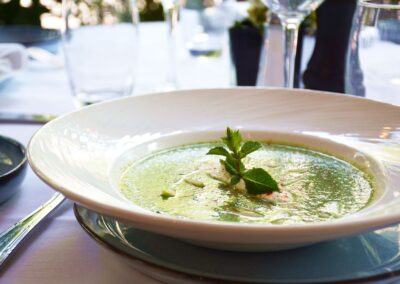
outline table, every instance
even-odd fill
[[[72,203],[67,201],[40,225],[19,248],[0,274],[0,283],[110,283],[158,283],[158,282],[128,267],[123,266],[113,253],[101,247],[84,232],[76,221],[72,209]],[[74,110],[73,104],[64,69],[54,69],[44,68],[37,64],[31,64],[29,69],[0,90],[0,111],[28,113],[44,113],[61,114]],[[162,23],[142,25],[140,29],[141,39],[141,53],[139,57],[138,75],[135,94],[140,94],[156,90],[159,85],[164,81],[166,69],[165,27]],[[226,87],[230,86],[229,57],[227,52],[222,57],[213,61],[199,61],[195,62],[180,51],[179,63],[180,87],[185,88],[214,87]],[[48,200],[53,193],[52,189],[39,180],[30,169],[28,174],[19,192],[8,201],[0,206],[0,231],[4,230]],[[40,126],[1,124],[0,129],[0,134],[13,137],[26,145],[33,134]],[[198,74],[202,80],[198,80]]]
[[[85,233],[75,219],[72,208],[72,202],[67,201],[43,222],[39,226],[19,248],[0,273],[0,283],[100,283],[159,283],[127,267],[122,266],[113,253],[101,247]],[[0,90],[0,111],[9,112],[62,114],[75,110],[64,69],[51,69],[43,67],[38,64],[31,64],[28,70],[18,76],[11,82]],[[27,176],[17,194],[0,206],[0,231],[4,230],[28,214],[50,198],[54,191],[46,185],[29,169]],[[159,64],[155,69],[153,64],[149,66],[148,62],[163,62],[166,57],[165,52],[148,53],[142,52],[139,60],[140,72],[137,78],[138,87],[135,94],[156,90],[156,85],[162,83],[165,70],[165,64]],[[142,25],[140,29],[141,37],[141,51],[158,48],[165,51],[164,23]],[[27,145],[30,138],[39,127],[30,125],[16,125],[0,124],[0,134],[12,137]],[[219,71],[214,83],[210,83],[211,87],[218,87],[229,86],[229,69]],[[208,64],[202,68],[211,68]],[[154,82],[152,71],[157,82]],[[219,61],[226,60],[226,56]]]

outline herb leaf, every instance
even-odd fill
[[[228,127],[227,130],[226,135],[228,136],[221,138],[221,139],[234,154],[238,153],[242,140],[241,134],[240,134],[239,130],[233,131]]]
[[[260,143],[256,141],[246,141],[243,145],[240,150],[240,157],[243,158],[247,156],[249,154],[261,148],[262,147],[261,143]]]
[[[242,177],[245,183],[248,194],[261,194],[269,192],[280,191],[277,183],[271,176],[268,172],[261,168],[254,168],[245,172]]]
[[[224,147],[218,146],[220,147],[215,147],[209,150],[207,154],[208,155],[219,155],[227,157],[231,157],[231,155]]]
[[[227,172],[231,174],[232,175],[238,175],[239,173],[236,169],[235,165],[232,161],[231,159],[226,159],[225,161],[221,159],[220,161],[222,165],[224,165],[225,168]]]
[[[230,183],[231,185],[235,185],[239,183],[241,179],[241,176],[237,175],[233,175],[231,178]]]
[[[277,183],[268,172],[261,168],[254,168],[247,171],[242,161],[243,158],[262,147],[261,143],[256,141],[246,141],[242,146],[242,137],[239,130],[233,131],[228,126],[226,133],[226,137],[221,138],[224,143],[231,152],[221,146],[212,148],[208,151],[207,155],[216,155],[225,156],[225,160],[220,160],[226,171],[231,175],[229,183],[232,186],[238,184],[242,178],[246,184],[247,193],[252,194],[258,194],[269,193],[275,191],[280,191]],[[224,182],[224,186],[228,184]]]

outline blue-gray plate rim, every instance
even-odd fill
[[[101,245],[124,257],[124,261],[146,274],[146,266],[150,277],[168,281],[172,276],[187,282],[226,283],[288,283],[375,283],[379,281],[400,276],[400,225],[360,235],[317,244],[302,248],[277,252],[251,253],[221,251],[196,246],[165,236],[143,231],[123,224],[112,218],[104,216],[75,204],[74,210],[77,221],[88,234]],[[159,276],[164,273],[169,277],[163,278]],[[155,270],[159,275],[155,277]]]

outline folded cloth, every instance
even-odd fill
[[[0,81],[12,76],[18,71],[22,70],[26,67],[27,63],[27,57],[26,52],[24,46],[17,44],[13,44],[0,44]]]

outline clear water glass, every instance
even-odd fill
[[[379,100],[400,104],[400,0],[373,0],[369,1],[361,0],[358,4],[353,23],[349,44],[345,78],[346,86],[346,93],[369,98]]]
[[[138,43],[138,33],[137,29],[138,19],[137,9],[134,2],[130,0],[107,0],[103,1],[89,0],[63,0],[63,18],[64,22],[62,33],[63,50],[65,55],[67,72],[75,103],[78,108],[95,103],[106,100],[129,95],[133,93]]]
[[[293,88],[294,84],[295,62],[298,34],[299,28],[301,23],[307,15],[308,15],[320,5],[324,0],[261,0],[267,5],[271,12],[276,14],[280,19],[283,30],[283,39],[284,55],[283,59],[284,79],[284,87],[289,88]],[[262,81],[261,83],[266,81],[265,78],[258,78]],[[265,75],[265,72],[261,73]]]

